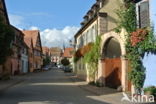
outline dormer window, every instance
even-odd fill
[[[88,21],[89,18],[87,14],[85,17],[84,15],[84,20],[87,21]]]
[[[91,16],[89,12],[88,15],[88,20],[90,20]]]

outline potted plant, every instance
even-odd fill
[[[153,95],[155,98],[156,101],[156,87],[154,86],[150,86],[145,88],[144,87],[144,91],[145,95]]]

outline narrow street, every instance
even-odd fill
[[[95,95],[89,92],[84,90],[79,87],[73,82],[72,81],[68,75],[68,73],[64,73],[64,72],[58,69],[52,69],[54,70],[47,71],[40,73],[34,73],[27,75],[21,77],[24,78],[25,81],[10,88],[2,92],[0,92],[0,104],[107,104],[102,101],[102,99],[97,99],[93,97],[97,95]]]

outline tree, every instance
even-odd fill
[[[61,62],[64,66],[68,66],[70,63],[68,59],[67,58],[63,58],[61,61]]]
[[[43,64],[44,66],[50,64],[51,61],[49,56],[45,56],[47,57],[43,59]]]

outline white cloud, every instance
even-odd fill
[[[42,45],[45,46],[51,47],[56,46],[62,47],[64,45],[62,44],[69,45],[69,40],[73,39],[73,38],[75,34],[79,29],[79,27],[71,26],[67,26],[62,29],[58,29],[54,28],[51,29],[49,28],[42,31],[41,30],[41,35]],[[31,27],[27,25],[29,24],[25,23],[25,21],[24,17],[18,15],[10,14],[9,15],[10,23],[21,30],[24,30],[20,27],[25,27],[23,28],[29,27],[28,30],[39,30],[41,29],[35,26],[31,26]],[[35,15],[38,15],[43,14],[41,13],[37,14]]]
[[[39,30],[39,28],[35,26],[32,26],[28,29],[31,30]]]
[[[72,26],[74,27],[68,26],[67,26],[63,29],[60,30],[58,29],[53,28],[55,29],[46,29],[41,32],[41,38],[43,47],[44,46],[52,47],[53,46],[58,46],[62,47],[63,43],[65,44],[69,44],[69,40],[72,39],[75,34],[79,29],[79,27],[76,27]]]
[[[18,26],[23,24],[24,22],[24,18],[21,16],[16,15],[12,14],[9,14],[9,19],[11,24],[18,27]]]

